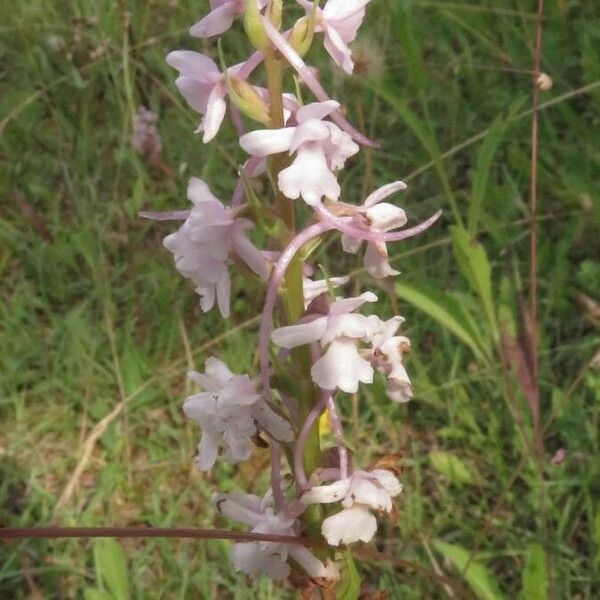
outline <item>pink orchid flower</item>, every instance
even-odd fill
[[[348,212],[354,213],[354,217],[360,225],[366,226],[373,231],[384,233],[404,226],[407,222],[406,213],[399,207],[382,201],[390,195],[407,187],[402,181],[396,181],[380,188],[368,196],[362,206],[354,209],[348,208]],[[399,274],[399,272],[393,269],[389,262],[386,242],[368,242],[364,258],[364,264],[367,271],[375,278],[383,278]],[[356,253],[361,245],[362,241],[347,234],[342,234],[341,238],[343,249],[350,253]]]
[[[203,132],[203,142],[206,143],[212,140],[217,134],[224,119],[227,107],[225,99],[227,94],[226,76],[222,73],[212,59],[198,52],[183,50],[169,52],[166,58],[168,64],[178,70],[180,74],[175,83],[181,93],[192,108],[204,116],[195,133]],[[240,64],[229,68],[227,74],[236,75],[244,65]]]
[[[257,424],[275,438],[282,441],[291,441],[294,436],[289,423],[273,411],[258,392],[256,383],[246,375],[237,375],[231,372],[225,363],[212,357],[205,362],[205,373],[190,372],[189,377],[206,391],[187,397],[183,408],[186,416],[195,420],[202,428],[203,432],[198,449],[197,464],[200,470],[209,470],[215,463],[221,446],[224,460],[234,463],[249,459],[252,448],[252,438],[257,432]]]
[[[330,562],[324,563],[316,557],[304,545],[275,542],[248,542],[236,543],[231,550],[230,557],[235,569],[255,578],[265,575],[275,580],[285,580],[290,574],[289,558],[293,560],[304,569],[309,576],[334,581],[339,579],[339,573],[334,563]],[[218,494],[213,497],[213,501],[221,513],[231,519],[247,525],[253,533],[264,533],[294,537],[298,535],[299,523],[294,519],[274,512],[270,505],[271,494],[262,499],[254,495],[228,494]]]
[[[352,74],[354,66],[351,56],[351,51],[348,44],[355,40],[359,28],[365,16],[366,6],[371,0],[328,0],[323,8],[317,8],[315,31],[324,33],[324,47],[335,63],[348,74]],[[313,10],[313,3],[308,0],[298,0],[301,5],[309,12]]]
[[[298,109],[292,117],[297,124],[278,129],[253,131],[240,137],[240,145],[248,153],[256,157],[262,157],[287,151],[296,155],[291,165],[278,174],[278,187],[285,196],[291,199],[302,197],[308,205],[317,205],[325,197],[335,200],[339,198],[340,190],[334,171],[343,167],[346,159],[358,152],[359,148],[346,133],[333,123],[322,120],[339,108],[339,102],[331,101],[312,103]]]
[[[371,541],[377,530],[377,522],[370,510],[389,512],[392,510],[392,498],[399,495],[402,491],[402,485],[392,472],[380,468],[369,472],[361,471],[355,471],[351,476],[327,485],[315,486],[301,496],[301,501],[307,504],[315,504],[330,503],[341,501],[343,510],[325,519],[322,524],[322,534],[330,545],[337,546],[341,543],[346,544],[362,541],[366,543]]]
[[[329,347],[324,355],[315,362],[311,370],[312,379],[321,389],[332,390],[337,388],[349,393],[357,392],[359,382],[373,383],[373,369],[369,361],[360,355],[357,345],[360,340],[370,340],[374,332],[374,319],[353,312],[367,302],[377,302],[376,295],[368,291],[357,297],[336,300],[329,307],[327,314],[320,316],[310,315],[294,325],[282,327],[274,330],[271,337],[278,346],[288,349],[319,341],[323,347]]]
[[[166,237],[163,242],[164,246],[173,253],[177,270],[185,277],[193,281],[197,286],[196,291],[201,297],[200,306],[205,313],[213,307],[216,299],[221,313],[226,319],[229,315],[230,295],[231,284],[228,268],[230,257],[237,257],[261,278],[265,280],[268,276],[268,264],[261,252],[246,238],[245,231],[253,226],[251,221],[235,217],[211,192],[206,183],[197,178],[192,178],[188,186],[188,197],[194,205],[186,219],[178,231]]]

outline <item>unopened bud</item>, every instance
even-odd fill
[[[259,50],[263,50],[269,46],[270,42],[264,30],[262,19],[258,4],[258,0],[247,0],[246,5],[246,9],[244,15],[244,26],[246,34],[254,47]]]
[[[540,73],[536,79],[536,83],[540,90],[545,91],[550,90],[553,85],[553,81],[550,76],[545,73]]]
[[[310,48],[314,37],[314,18],[306,15],[298,20],[293,27],[288,41],[293,49],[301,56],[304,56]]]
[[[254,120],[266,125],[269,123],[269,110],[267,105],[252,86],[244,80],[233,77],[228,77],[228,87],[229,97],[232,102],[240,112]]]
[[[266,10],[266,15],[275,28],[279,30],[281,26],[282,20],[282,15],[283,9],[282,4],[282,0],[269,0]]]

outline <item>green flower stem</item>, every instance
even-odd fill
[[[300,251],[291,262],[285,277],[283,293],[285,324],[295,324],[304,314],[303,271],[303,258]],[[283,86],[284,63],[276,57],[275,49],[266,49],[264,53],[267,84],[270,104],[270,127],[275,128],[284,127],[284,117],[282,100]],[[305,393],[298,400],[301,419],[306,418],[317,399],[318,392],[312,384],[310,372],[311,364],[310,348],[301,347],[293,350],[291,355],[293,364],[305,384]],[[280,191],[276,191],[275,198],[276,208],[285,226],[279,242],[283,250],[295,234],[295,219],[294,202],[283,195]],[[310,474],[318,465],[321,453],[318,420],[309,433],[303,455],[305,471]],[[316,510],[306,510],[304,517],[305,525],[311,535],[319,535],[321,512],[315,506]],[[289,162],[289,158],[285,153],[273,157],[268,164],[275,182],[279,173]]]

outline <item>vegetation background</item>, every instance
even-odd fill
[[[539,175],[539,254],[540,422],[536,429],[522,384],[526,383],[517,332],[527,290],[532,48],[534,42],[535,2],[522,0],[479,1],[373,0],[355,48],[358,69],[352,80],[333,74],[321,51],[312,54],[332,95],[343,100],[351,119],[383,145],[361,155],[343,175],[345,200],[357,201],[376,186],[401,177],[411,185],[401,201],[413,223],[443,207],[444,219],[426,235],[391,248],[401,276],[380,294],[405,317],[414,348],[408,364],[417,396],[407,407],[392,404],[379,386],[343,403],[350,441],[363,462],[394,451],[403,453],[405,494],[376,546],[379,556],[360,559],[360,568],[372,591],[387,590],[391,598],[587,599],[600,598],[600,144],[600,3],[587,0],[546,0],[541,68],[553,81],[552,89],[540,92]],[[260,473],[269,458],[258,449],[249,464],[233,468],[220,463],[208,476],[196,473],[192,461],[200,431],[182,417],[187,371],[217,352],[240,371],[253,368],[260,290],[236,285],[231,322],[200,313],[192,287],[178,275],[160,241],[174,226],[141,221],[137,211],[185,207],[185,182],[191,174],[203,177],[223,199],[229,197],[241,152],[228,126],[215,144],[204,146],[192,132],[198,119],[178,95],[164,54],[180,47],[215,53],[215,46],[188,37],[186,28],[206,11],[205,1],[16,0],[0,4],[0,296],[0,525],[64,524],[68,525],[231,526],[217,519],[209,501],[213,489],[265,489]],[[251,585],[230,570],[227,542],[50,540],[0,543],[0,598],[114,598],[282,598],[294,595],[263,580]],[[131,147],[132,116],[141,104],[158,113],[163,167],[147,164]],[[319,259],[334,275],[356,266],[333,242]],[[226,39],[225,53],[230,65],[246,55],[240,30]],[[356,288],[374,285],[361,271],[354,271]],[[543,455],[535,456],[535,429],[543,439]]]

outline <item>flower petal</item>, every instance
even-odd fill
[[[383,469],[375,469],[370,472],[370,475],[376,478],[390,496],[394,497],[398,495],[402,492],[403,486],[395,475],[390,471]]]
[[[381,279],[392,276],[398,275],[400,272],[392,268],[389,261],[386,244],[382,242],[368,242],[366,251],[364,257],[364,264],[367,271],[370,275],[376,278]]]
[[[338,388],[347,393],[355,393],[358,389],[359,382],[372,383],[373,379],[373,369],[370,363],[360,356],[356,347],[355,340],[348,338],[340,338],[333,341],[325,354],[312,366],[311,375],[313,380],[321,389],[332,390]]]
[[[257,404],[253,410],[253,416],[261,427],[277,440],[283,442],[291,442],[294,436],[290,425],[288,421],[273,411],[265,401]]]
[[[198,469],[204,471],[209,470],[212,468],[216,461],[218,453],[218,437],[213,433],[204,429],[199,445],[198,443],[198,454],[196,458],[196,462]]]
[[[238,543],[233,546],[230,553],[230,559],[236,571],[240,571],[254,578],[265,575],[274,580],[284,580],[289,576],[290,568],[288,564],[277,554],[270,551],[269,547],[278,545],[266,543],[262,547],[257,543],[251,542],[249,543]]]
[[[293,559],[301,566],[310,577],[315,578],[320,578],[332,581],[338,581],[340,577],[339,572],[334,562],[328,560],[325,564],[315,556],[305,547],[289,545],[289,556]]]
[[[252,156],[263,157],[273,154],[275,154],[289,150],[290,145],[294,136],[295,128],[290,127],[281,129],[265,130],[255,130],[240,137],[239,142],[242,149]]]
[[[344,509],[338,513],[324,520],[322,526],[322,534],[330,545],[337,546],[341,543],[346,544],[362,541],[366,543],[371,541],[377,530],[377,522],[374,516],[366,509],[359,507]]]
[[[294,325],[286,326],[276,329],[272,333],[271,338],[274,343],[283,348],[289,349],[317,341],[324,335],[327,327],[327,321],[326,317],[319,317],[312,320]]]
[[[341,479],[331,484],[312,487],[301,496],[301,501],[305,504],[322,504],[335,502],[343,500],[350,488],[350,484],[351,480],[348,478]]]
[[[234,1],[224,3],[210,12],[203,18],[191,27],[189,31],[190,35],[199,38],[208,38],[222,34],[231,28],[234,19],[238,14],[236,2]]]
[[[363,208],[369,208],[380,202],[384,199],[398,191],[405,190],[408,186],[402,181],[399,180],[385,185],[375,191],[369,195],[363,204]]]
[[[205,115],[202,126],[204,131],[203,142],[207,143],[215,137],[219,130],[224,118],[226,111],[226,103],[224,98],[225,92],[221,85],[216,85],[212,90],[209,96]]]
[[[316,102],[310,103],[298,109],[296,113],[296,118],[299,124],[312,119],[316,119],[321,120],[332,113],[334,111],[340,108],[340,103],[334,100],[330,100],[322,102]]]
[[[325,154],[319,145],[316,143],[304,145],[299,148],[294,162],[288,167],[280,172],[278,178],[278,187],[287,198],[296,199],[301,196],[306,203],[312,206],[318,204],[322,197],[337,200],[341,192],[340,187],[335,176],[329,169]]]

